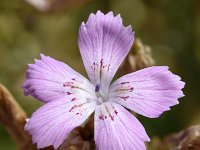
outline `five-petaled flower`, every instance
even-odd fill
[[[45,103],[45,105],[38,109],[32,116],[25,126],[25,130],[32,135],[33,143],[37,143],[37,148],[41,148],[52,145],[57,149],[68,136],[73,129],[80,125],[94,112],[95,137],[94,138],[98,150],[146,150],[144,142],[150,140],[145,130],[141,124],[126,108],[136,112],[146,117],[155,118],[159,116],[165,111],[169,110],[171,106],[178,104],[178,98],[183,96],[182,88],[184,87],[184,82],[181,81],[179,77],[170,72],[166,66],[157,66],[151,67],[128,74],[111,83],[112,80],[119,66],[127,55],[134,41],[134,33],[131,26],[124,27],[120,15],[114,16],[112,11],[105,15],[99,11],[95,14],[91,14],[87,22],[80,25],[78,42],[82,58],[89,77],[89,81],[84,77],[65,64],[50,57],[41,54],[41,60],[35,60],[35,64],[29,64],[27,70],[26,79],[23,85],[24,91],[26,95],[31,95]]]

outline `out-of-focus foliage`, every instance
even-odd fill
[[[75,6],[80,5],[86,1],[88,0],[26,0],[26,2],[27,2],[38,10],[44,12],[50,12],[59,11],[65,9],[69,9],[70,7],[74,7],[75,4]]]
[[[32,141],[31,136],[30,136],[25,132],[24,127],[27,118],[26,114],[9,91],[1,83],[0,85],[0,121],[4,126],[7,130],[12,138],[13,139],[14,139],[16,143],[18,148],[21,150],[35,150],[36,146],[32,144]]]
[[[200,93],[200,41],[200,0],[164,0],[160,1],[150,0],[90,0],[85,3],[75,5],[69,8],[47,13],[37,11],[37,10],[23,0],[0,0],[0,81],[10,89],[22,107],[26,110],[29,115],[42,104],[40,102],[30,97],[24,97],[21,85],[25,77],[26,64],[33,63],[33,58],[39,58],[39,53],[44,53],[67,63],[76,70],[86,75],[78,49],[77,38],[79,25],[83,21],[85,21],[90,13],[99,10],[106,12],[112,10],[116,14],[120,13],[126,25],[131,24],[136,33],[136,37],[139,37],[146,44],[150,46],[157,65],[168,65],[173,72],[181,76],[186,83],[184,91],[186,96],[180,100],[180,104],[172,108],[172,111],[164,113],[159,119],[151,119],[139,117],[148,132],[150,137],[155,136],[163,136],[171,132],[178,131],[192,124],[200,123]],[[15,144],[0,123],[0,149],[11,150],[16,148]]]
[[[151,142],[148,146],[149,149],[152,150],[199,150],[200,148],[200,126],[198,125],[194,126],[192,126],[177,133],[168,135],[163,139],[162,140],[157,137],[154,137]]]

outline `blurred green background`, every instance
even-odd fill
[[[152,47],[153,56],[156,61],[156,65],[166,65],[170,66],[170,70],[181,76],[186,85],[184,89],[185,97],[180,100],[180,104],[172,108],[172,110],[163,114],[159,119],[152,119],[139,117],[146,129],[150,137],[157,136],[162,137],[172,132],[176,132],[191,125],[200,123],[200,44],[200,1],[198,0],[115,0],[73,0],[73,3],[68,0],[62,5],[52,5],[51,9],[44,11],[40,11],[25,1],[19,0],[0,0],[0,82],[4,84],[13,94],[21,105],[29,115],[39,107],[41,103],[31,97],[25,97],[20,85],[24,82],[26,67],[28,63],[33,63],[33,58],[39,58],[39,54],[43,53],[61,61],[65,62],[81,73],[86,75],[79,52],[77,41],[78,31],[80,23],[88,18],[89,14],[98,10],[105,12],[112,10],[116,14],[120,13],[124,21],[125,26],[131,24],[136,33],[136,37],[140,37],[144,43]],[[16,149],[16,146],[2,125],[0,123],[0,150],[11,150]]]

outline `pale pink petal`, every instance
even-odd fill
[[[82,96],[86,97],[90,95],[91,98],[91,93],[94,93],[95,87],[91,85],[89,81],[81,75],[75,71],[67,65],[50,57],[42,55],[41,53],[41,60],[35,60],[35,64],[29,64],[28,67],[26,75],[26,79],[23,85],[25,95],[31,95],[43,101],[44,102],[49,102],[54,100],[65,99],[74,99]]]
[[[158,117],[160,115],[165,111],[169,110],[171,106],[178,104],[178,98],[183,97],[183,93],[181,89],[184,87],[185,83],[181,81],[180,82],[181,78],[168,70],[168,67],[158,66],[154,66],[124,76],[120,78],[112,84],[110,89],[109,100],[115,102],[124,106],[127,108],[132,110],[142,115],[152,118]]]
[[[112,11],[105,15],[99,11],[95,14],[91,14],[87,22],[81,24],[79,32],[79,39],[78,39],[80,51],[83,61],[89,77],[91,81],[94,85],[100,85],[100,88],[105,91],[108,90],[109,85],[119,66],[122,62],[128,53],[133,43],[134,38],[134,34],[130,26],[126,27],[123,26],[121,17],[118,14],[115,18]]]
[[[68,136],[71,131],[76,127],[81,125],[91,114],[94,111],[95,107],[95,103],[88,103],[87,100],[80,99],[72,102],[69,102],[65,100],[55,101],[50,102],[46,104],[40,108],[35,112],[33,114],[29,121],[27,122],[25,126],[25,130],[31,134],[33,143],[37,143],[37,148],[43,148],[48,146],[53,145],[56,150],[63,142]]]
[[[95,110],[95,139],[96,145],[98,150],[146,150],[144,142],[146,141],[150,141],[150,140],[144,128],[138,120],[130,113],[124,108],[118,104],[110,102],[108,102],[101,105],[99,105]]]

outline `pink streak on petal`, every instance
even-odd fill
[[[140,114],[151,118],[155,118],[160,116],[164,111],[170,110],[170,107],[175,105],[179,103],[178,98],[184,97],[182,89],[186,83],[182,82],[180,77],[174,74],[168,70],[168,67],[158,66],[154,66],[124,76],[120,78],[111,85],[109,100],[120,104]]]
[[[93,103],[89,103],[88,104],[86,100],[80,100],[72,102],[68,102],[63,100],[64,101],[53,101],[46,104],[40,108],[35,112],[33,114],[29,121],[27,122],[25,126],[25,130],[31,134],[32,136],[33,143],[37,143],[37,147],[38,149],[53,145],[56,150],[63,142],[68,136],[71,131],[76,127],[81,125],[91,114],[94,110],[95,108],[95,104]]]
[[[108,102],[98,106],[95,110],[95,140],[97,148],[97,149],[102,150],[133,150],[146,150],[144,142],[146,141],[150,141],[150,140],[144,128],[141,124],[134,116],[121,106],[118,104],[112,102]]]
[[[25,95],[31,95],[39,99],[44,102],[49,102],[55,100],[68,98],[69,99],[74,97],[74,96],[71,91],[72,87],[82,86],[86,86],[85,85],[86,82],[90,82],[82,76],[67,65],[50,57],[42,55],[41,53],[41,60],[35,60],[35,64],[29,64],[28,67],[26,75],[26,79],[24,83],[23,82],[23,87]],[[70,83],[70,86],[66,87],[65,88],[65,83]],[[88,89],[89,89],[90,85],[87,85]],[[84,84],[80,83],[81,82],[83,82],[84,80]]]
[[[101,85],[102,90],[108,90],[108,87],[119,66],[122,62],[128,53],[133,43],[134,39],[134,34],[131,27],[124,27],[120,15],[114,17],[113,12],[109,12],[108,14],[104,14],[99,11],[95,14],[91,14],[87,22],[81,24],[79,31],[79,37],[78,41],[81,55],[87,72],[90,79],[94,85]]]

